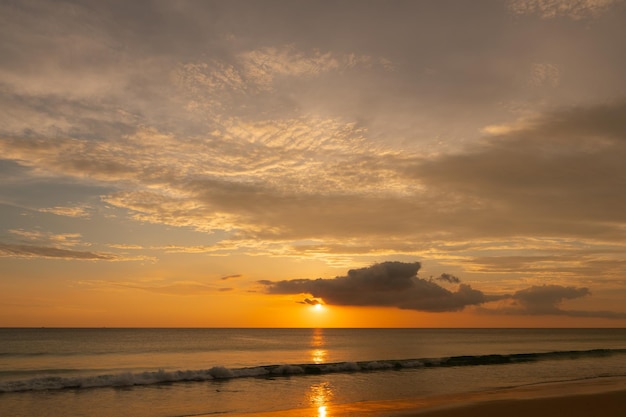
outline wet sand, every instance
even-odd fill
[[[626,416],[626,391],[616,391],[616,392],[545,398],[485,401],[476,403],[472,403],[458,407],[420,412],[405,413],[401,415],[408,417],[488,417],[495,416],[520,417],[525,416],[544,417],[622,417]]]
[[[347,404],[329,405],[311,408],[264,413],[253,413],[256,417],[338,417],[355,416],[378,417],[500,417],[504,415],[510,417],[626,417],[626,377],[612,377],[588,380],[538,384],[514,388],[480,392],[472,392],[442,396],[383,401],[367,401]],[[250,416],[253,414],[237,414],[238,417]]]

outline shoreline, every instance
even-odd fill
[[[504,415],[511,417],[519,417],[533,415],[537,417],[586,417],[590,416],[607,417],[621,417],[626,415],[626,376],[616,376],[571,381],[549,382],[509,388],[427,397],[423,397],[341,404],[330,404],[321,407],[257,413],[246,413],[228,414],[232,417],[249,417],[253,415],[261,417],[329,417],[366,416],[371,417],[498,417]]]

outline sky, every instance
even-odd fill
[[[0,326],[221,327],[626,327],[626,149],[626,2],[621,0],[255,1],[3,1],[0,7]]]

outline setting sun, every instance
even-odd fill
[[[316,311],[320,311],[323,310],[323,305],[321,304],[316,304],[314,307],[314,308]]]

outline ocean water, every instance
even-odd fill
[[[310,409],[312,416],[327,416],[326,409],[329,405],[364,401],[398,399],[496,389],[555,381],[565,381],[626,375],[626,329],[0,329],[0,416],[25,417],[121,416],[172,417],[250,413],[295,409]]]

